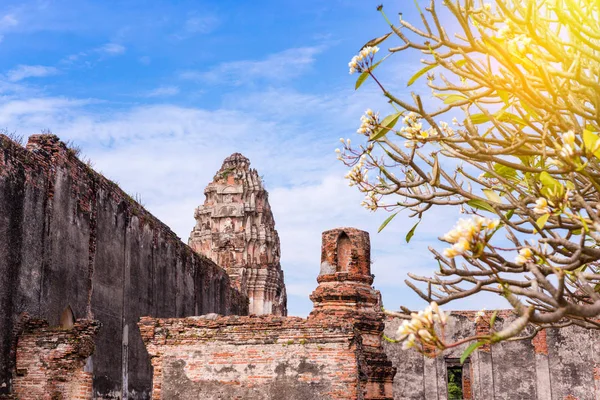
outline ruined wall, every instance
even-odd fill
[[[56,325],[63,309],[69,304],[76,317],[95,318],[103,324],[95,341],[96,351],[91,360],[94,376],[94,392],[104,398],[119,398],[123,390],[132,398],[148,398],[151,385],[151,366],[137,327],[139,316],[181,317],[212,312],[240,314],[247,314],[247,299],[231,287],[227,274],[213,262],[195,253],[169,229],[114,184],[77,159],[76,155],[53,135],[33,135],[25,149],[0,134],[0,395],[10,393],[15,369],[15,351],[18,317],[23,311]]]
[[[585,330],[575,326],[561,329],[549,329],[540,333],[532,340],[502,342],[492,346],[483,346],[471,354],[463,369],[465,392],[465,399],[480,400],[497,399],[578,400],[597,400],[600,396],[600,336],[597,331]],[[400,344],[384,343],[385,349],[388,357],[398,369],[394,382],[394,400],[425,399],[448,400],[447,385],[448,366],[456,365],[468,343],[453,349],[436,358],[428,358],[413,350],[402,351]],[[476,312],[456,311],[451,314],[446,336],[454,341],[480,333],[489,332],[489,322],[492,312],[486,312],[486,317],[477,320]],[[499,330],[515,317],[510,310],[500,310],[494,329]],[[385,334],[394,338],[401,321],[389,317],[386,321]]]
[[[263,399],[267,400],[344,399],[357,399],[358,378],[357,344],[352,326],[342,321],[312,324],[300,318],[292,317],[286,318],[266,315],[249,317],[220,317],[208,320],[205,316],[180,319],[159,319],[141,318],[140,327],[154,366],[153,399],[177,399],[181,400],[202,399]]]
[[[195,251],[208,257],[227,270],[233,284],[250,298],[249,313],[259,315],[264,314],[287,315],[287,299],[282,270],[280,264],[280,243],[268,199],[268,195],[256,170],[250,168],[250,161],[240,153],[235,153],[224,160],[223,164],[205,190],[206,201],[195,210],[196,224],[190,235],[189,244]]]
[[[82,400],[90,399],[92,395],[92,373],[84,368],[87,359],[94,352],[94,338],[98,331],[99,325],[98,321],[79,319],[71,329],[52,328],[43,320],[31,320],[26,322],[24,329],[18,340],[16,355],[16,375],[14,385],[14,392],[19,400],[53,400],[57,399]]]
[[[314,399],[377,400],[392,399],[392,383],[395,370],[382,348],[383,318],[379,304],[379,293],[371,287],[373,278],[370,272],[370,250],[368,233],[350,228],[340,228],[323,233],[322,268],[318,278],[319,286],[310,297],[314,303],[314,310],[307,319],[267,315],[246,317],[196,317],[181,319],[142,318],[140,328],[154,367],[153,399],[280,399],[299,400]]]

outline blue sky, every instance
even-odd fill
[[[435,210],[426,217],[409,245],[403,238],[414,222],[401,214],[379,235],[376,229],[387,216],[384,212],[371,213],[359,206],[363,196],[344,182],[345,167],[335,158],[340,137],[362,140],[355,132],[366,107],[380,110],[382,114],[390,111],[375,85],[369,81],[357,92],[353,91],[356,75],[349,76],[347,63],[366,41],[388,32],[374,1],[126,1],[3,1],[0,5],[0,127],[26,136],[48,129],[65,141],[72,140],[93,161],[95,168],[131,194],[139,194],[145,206],[186,241],[194,224],[193,209],[204,201],[203,190],[228,154],[242,152],[265,179],[282,245],[282,262],[289,294],[289,314],[306,316],[313,306],[307,297],[315,287],[320,258],[320,232],[339,226],[353,226],[371,232],[374,284],[382,293],[386,308],[424,308],[424,304],[403,282],[408,271],[423,274],[431,273],[436,265],[426,246],[444,247],[435,238],[450,229],[458,217],[457,211]],[[418,54],[393,56],[377,70],[397,96],[408,96],[406,82],[420,67]],[[383,2],[390,17],[402,10],[404,19],[416,21],[412,2]],[[481,308],[482,298],[456,303],[455,308]],[[486,307],[505,306],[500,300],[485,298]]]

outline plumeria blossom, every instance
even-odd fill
[[[550,214],[552,211],[546,198],[542,197],[541,197],[536,200],[536,205],[533,210],[536,214]]]
[[[376,46],[366,46],[355,56],[351,60],[348,65],[350,74],[357,72],[361,73],[368,69],[372,63],[374,56],[380,49]]]
[[[363,182],[368,182],[368,172],[367,168],[363,169],[366,156],[364,153],[353,167],[345,176],[346,179],[349,179],[349,186],[353,186],[359,184]]]
[[[371,109],[367,109],[364,115],[360,117],[361,124],[356,133],[362,134],[368,136],[372,135],[375,130],[379,124],[379,113],[374,113]]]
[[[362,206],[371,211],[376,211],[378,207],[378,197],[374,190],[370,190],[368,191],[367,191],[364,199],[361,203],[361,207]]]
[[[470,219],[460,219],[453,229],[442,237],[442,240],[452,244],[452,247],[444,250],[444,255],[450,259],[459,255],[464,255],[470,250],[475,258],[478,252],[489,239],[500,223],[499,219],[491,219],[475,216]]]
[[[404,126],[399,130],[398,134],[409,140],[403,145],[408,148],[416,147],[417,143],[419,142],[423,143],[429,139],[435,138],[439,136],[438,131],[434,128],[423,129],[423,125],[420,121],[422,117],[411,111],[408,115],[403,118],[403,122]],[[446,134],[450,135],[454,134],[453,129],[449,127],[447,123],[440,121],[440,129]]]
[[[443,342],[439,339],[435,328],[437,324],[441,325],[442,330],[446,324],[448,319],[448,314],[440,310],[436,302],[431,302],[427,308],[417,313],[411,313],[411,319],[403,321],[396,334],[397,340],[404,341],[402,347],[404,350],[416,347],[419,351],[423,351],[423,345],[432,346],[442,349],[444,348]]]
[[[575,144],[575,136],[574,131],[570,130],[569,131],[561,135],[562,141],[562,146],[559,153],[563,159],[569,159],[573,157],[576,153]]]
[[[479,322],[483,318],[485,317],[485,313],[486,309],[484,308],[480,309],[482,310],[477,311],[476,315],[475,322]]]
[[[531,43],[531,39],[525,35],[519,34],[513,38],[508,41],[508,49],[513,53],[525,54],[527,51]]]
[[[534,254],[532,250],[527,247],[523,247],[525,248],[520,249],[518,254],[515,259],[515,263],[518,265],[524,265],[529,262],[535,262]]]

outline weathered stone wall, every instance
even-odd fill
[[[561,329],[549,329],[541,332],[532,340],[504,342],[491,346],[483,346],[471,354],[463,370],[468,379],[465,383],[465,399],[480,400],[496,399],[517,400],[533,399],[542,400],[596,400],[600,398],[600,333],[576,327],[568,327]],[[400,344],[385,343],[384,347],[388,357],[398,369],[394,382],[394,399],[424,399],[447,400],[447,368],[459,359],[468,344],[462,345],[435,358],[428,358],[413,350],[402,351]],[[486,312],[486,317],[477,320],[476,312],[464,311],[454,311],[450,317],[446,337],[453,341],[489,331],[489,322],[492,312]],[[508,323],[515,317],[510,310],[501,310],[498,314],[495,329],[500,330],[504,324]],[[394,337],[401,321],[397,319],[387,318],[385,332],[388,337]]]
[[[102,327],[95,341],[96,351],[92,358],[95,395],[104,398],[120,398],[123,388],[130,398],[148,398],[151,386],[151,365],[136,325],[140,316],[179,317],[215,312],[223,314],[247,314],[247,299],[231,287],[227,273],[213,262],[195,253],[170,230],[114,184],[77,159],[76,155],[53,135],[33,135],[25,149],[0,134],[0,395],[10,393],[15,370],[15,350],[18,316],[23,312],[57,325],[62,311],[69,304],[77,318],[85,317],[100,320]]]
[[[18,341],[16,356],[16,377],[14,383],[14,392],[19,400],[53,400],[57,399],[72,400],[86,400],[92,398],[92,373],[84,369],[87,360],[94,350],[94,338],[97,334],[99,325],[98,321],[79,319],[70,330],[57,327],[50,328],[44,320],[30,320],[26,322]]]

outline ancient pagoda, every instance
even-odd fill
[[[195,213],[196,224],[189,237],[189,246],[197,252],[206,256],[225,269],[230,276],[232,284],[249,297],[249,314],[273,314],[283,316],[287,315],[287,300],[283,274],[280,264],[280,243],[268,199],[268,195],[256,170],[250,168],[250,161],[240,153],[235,153],[225,159],[222,166],[204,191],[206,198],[204,204],[196,208]]]

